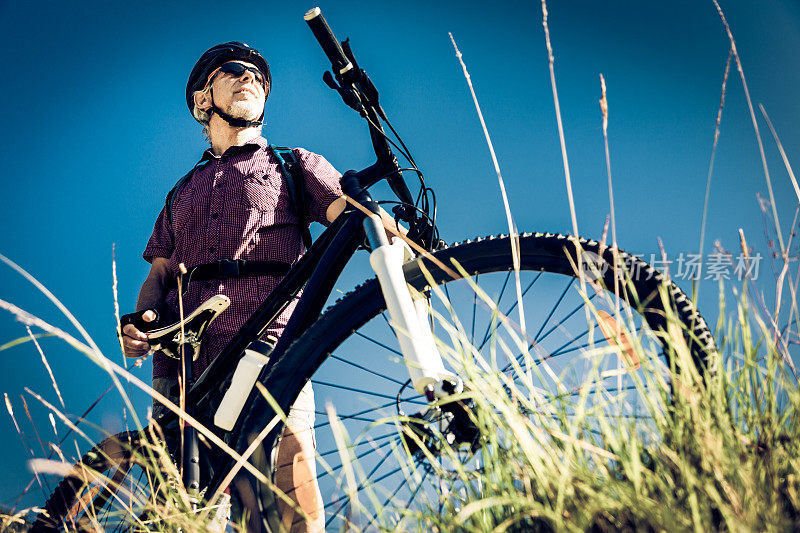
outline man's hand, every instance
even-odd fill
[[[150,348],[147,334],[141,331],[132,323],[128,323],[122,326],[122,342],[125,356],[132,358],[140,357],[149,352]],[[125,318],[134,315],[140,315],[141,320],[146,323],[153,322],[158,316],[154,310],[148,310],[143,313],[135,313],[121,317],[121,321],[124,323]]]
[[[168,259],[160,257],[153,257],[151,269],[140,291],[136,307],[139,311],[121,317],[120,321],[124,353],[128,357],[139,357],[146,354],[150,348],[147,335],[141,330],[155,329],[156,324],[146,325],[159,319],[159,313],[166,311],[164,300],[166,296],[168,282],[171,276]]]

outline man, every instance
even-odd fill
[[[191,72],[186,91],[187,105],[211,144],[189,178],[177,187],[168,207],[162,209],[143,255],[152,268],[140,291],[136,309],[144,321],[151,322],[160,314],[178,314],[178,292],[174,282],[182,262],[189,269],[227,259],[292,263],[304,252],[296,208],[305,210],[306,220],[331,223],[346,207],[339,183],[340,174],[322,157],[302,149],[293,150],[302,170],[306,206],[293,206],[280,166],[261,133],[265,102],[271,89],[271,76],[268,64],[259,52],[241,42],[228,42],[206,50]],[[212,323],[204,338],[201,352],[192,369],[198,377],[282,278],[282,273],[259,269],[241,272],[238,277],[191,280],[182,297],[184,315],[190,313],[202,302],[219,293],[231,298],[231,306]],[[291,531],[322,530],[325,524],[321,496],[316,482],[313,431],[314,417],[313,394],[309,385],[293,407],[278,453],[278,464],[290,465],[277,471],[276,484],[297,502],[309,518],[308,522],[296,519]],[[157,352],[153,359],[153,385],[156,391],[175,399],[179,362]],[[123,344],[127,357],[139,357],[150,350],[146,335],[131,324],[123,327]],[[290,305],[266,333],[279,337],[295,305]],[[286,526],[292,523],[291,510],[284,509]],[[154,404],[154,417],[159,417],[165,407]]]

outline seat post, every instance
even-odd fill
[[[192,506],[196,508],[199,501],[199,491],[200,471],[198,434],[197,429],[187,422],[183,420],[183,442],[181,458],[182,464],[182,473],[184,485],[187,489]],[[179,344],[181,355],[181,380],[184,384],[184,390],[188,392],[194,384],[193,363],[194,350],[190,343],[185,340]],[[184,409],[188,415],[194,417],[194,409],[190,403],[186,402]]]

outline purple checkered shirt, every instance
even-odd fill
[[[142,256],[150,263],[154,257],[168,258],[172,275],[177,275],[180,262],[188,268],[222,259],[238,259],[294,263],[304,251],[297,217],[293,211],[286,183],[277,160],[269,150],[267,141],[261,136],[243,145],[230,147],[220,158],[207,149],[201,161],[205,161],[184,184],[175,196],[172,208],[172,232],[163,208]],[[200,355],[193,368],[196,377],[203,371],[281,280],[281,275],[266,275],[189,283],[188,292],[183,295],[184,314],[190,313],[202,302],[217,294],[228,295],[232,305],[212,323],[205,335]],[[327,225],[326,212],[330,204],[342,194],[339,182],[340,175],[323,157],[297,147],[294,152],[300,162],[305,189],[307,219]],[[153,360],[153,378],[178,376],[178,362],[157,352]],[[280,335],[295,306],[295,300],[267,330],[267,334]],[[178,309],[178,294],[175,288],[167,294],[166,303],[176,314]]]

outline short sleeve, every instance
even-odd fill
[[[158,257],[170,259],[174,251],[174,245],[173,238],[166,215],[166,207],[163,207],[155,223],[153,232],[142,255],[145,260],[152,263],[153,258]]]
[[[295,148],[293,151],[299,160],[303,175],[307,208],[307,216],[310,221],[318,222],[326,226],[329,225],[326,215],[327,210],[331,203],[343,194],[340,183],[341,175],[324,157],[301,148]]]

